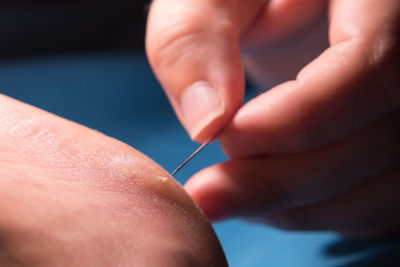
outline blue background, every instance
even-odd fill
[[[199,146],[192,142],[178,122],[164,94],[153,75],[143,54],[89,54],[81,55],[23,59],[0,62],[0,92],[90,127],[123,141],[148,155],[170,172]],[[231,266],[335,266],[339,267],[380,266],[400,266],[400,261],[396,256],[400,251],[400,240],[395,237],[382,240],[360,241],[341,240],[333,233],[306,232],[308,233],[286,232],[269,227],[234,220],[214,225]],[[227,159],[216,142],[207,148],[175,177],[182,183],[198,170],[206,166]]]

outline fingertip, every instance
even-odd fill
[[[226,119],[227,111],[224,99],[221,96],[219,90],[208,82],[201,81],[195,83],[190,86],[181,94],[179,104],[182,121],[190,136],[194,140],[200,142],[204,142],[215,134],[220,128]]]
[[[159,1],[154,3],[149,18],[146,39],[146,52],[151,66],[155,74],[165,91],[176,113],[192,140],[199,142],[205,142],[221,130],[233,115],[243,101],[244,89],[244,74],[238,42],[239,35],[237,21],[231,20],[224,4],[217,7],[205,1],[188,4],[184,1],[174,4],[169,1]]]
[[[193,176],[184,186],[185,189],[201,209],[205,215],[210,221],[215,222],[227,219],[233,214],[232,206],[233,202],[229,197],[231,195],[228,182],[220,171],[218,164],[217,166],[213,166],[203,170]]]

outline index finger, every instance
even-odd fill
[[[302,70],[298,75],[297,79],[278,86],[258,97],[239,110],[222,139],[224,148],[230,156],[239,157],[269,153],[276,154],[299,153],[324,145],[343,137],[367,125],[393,110],[398,109],[400,102],[399,78],[400,60],[399,32],[400,2],[395,0],[375,1],[358,0],[354,1],[337,0],[331,2],[330,42],[332,46]]]
[[[148,23],[146,41],[146,47],[148,58],[155,73],[164,88],[177,115],[193,139],[197,141],[204,141],[219,131],[228,121],[242,103],[244,92],[244,71],[242,65],[239,44],[239,37],[241,32],[252,20],[256,15],[259,9],[265,4],[267,0],[257,0],[245,1],[239,0],[225,1],[205,0],[201,1],[191,0],[158,0],[153,2],[150,12]]]

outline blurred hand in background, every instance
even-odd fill
[[[193,140],[203,142],[224,128],[220,136],[223,149],[232,159],[228,162],[207,168],[191,178],[185,187],[212,220],[240,216],[292,229],[334,230],[351,235],[378,235],[400,230],[399,202],[398,189],[400,185],[400,119],[398,110],[400,106],[400,2],[396,0],[375,1],[371,0],[333,0],[329,1],[311,0],[233,1],[155,0],[151,7],[147,31],[147,54],[154,71],[165,90],[177,115]],[[242,106],[244,91],[244,69],[259,87],[276,86]]]

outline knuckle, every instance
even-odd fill
[[[184,9],[186,10],[174,9],[168,13],[168,20],[163,20],[163,24],[154,22],[149,25],[146,40],[146,48],[149,59],[152,65],[156,67],[169,66],[190,55],[194,55],[198,58],[202,58],[204,53],[210,45],[210,43],[227,39],[232,40],[233,24],[228,18],[220,18],[216,19],[210,18],[210,15],[200,13],[198,10]],[[161,16],[166,16],[166,13]]]
[[[175,88],[179,90],[188,86],[194,80],[200,79],[204,77],[196,77],[202,73],[200,72],[188,72],[187,69],[201,69],[202,64],[206,63],[204,58],[207,58],[206,46],[199,45],[207,39],[204,32],[197,27],[186,23],[182,23],[178,25],[175,25],[169,29],[161,32],[156,36],[148,38],[146,48],[149,61],[157,77],[165,88]],[[174,74],[175,73],[179,75],[178,79]],[[185,73],[185,75],[180,74]]]
[[[188,32],[177,32],[172,35],[168,36],[165,41],[161,41],[155,44],[153,52],[150,52],[149,58],[151,63],[156,69],[158,72],[165,71],[169,73],[171,72],[171,68],[175,68],[179,66],[184,60],[189,60],[191,55],[195,55],[200,59],[202,51],[195,47],[196,41],[201,39],[201,32]],[[193,60],[193,57],[190,59]]]
[[[197,30],[190,25],[183,22],[176,21],[174,22],[169,22],[169,28],[164,28],[164,26],[156,32],[149,34],[146,41],[147,54],[151,63],[157,66],[161,63],[167,59],[171,60],[182,52],[181,50],[193,40],[196,35]]]

